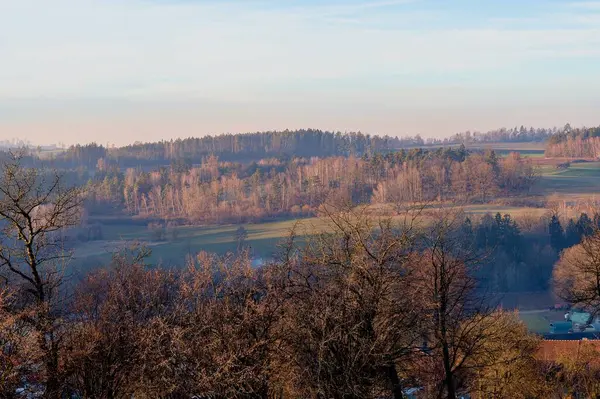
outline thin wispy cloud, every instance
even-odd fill
[[[321,6],[320,11],[327,15],[333,15],[354,14],[361,12],[370,10],[383,9],[389,10],[391,7],[402,5],[410,4],[420,1],[418,0],[385,0],[383,1],[373,1],[351,4],[345,4],[333,6]]]
[[[306,127],[321,120],[338,121],[346,109],[370,109],[366,104],[409,110],[418,96],[420,107],[429,104],[432,109],[461,105],[466,119],[469,107],[487,102],[481,100],[490,94],[497,104],[511,103],[511,95],[536,85],[537,103],[528,97],[532,107],[546,102],[549,94],[567,88],[589,98],[600,79],[593,66],[600,62],[600,30],[593,2],[558,2],[538,0],[509,1],[504,8],[487,2],[465,3],[399,0],[379,1],[178,1],[136,0],[122,1],[86,0],[0,0],[0,102],[83,99],[77,112],[92,115],[95,106],[84,99],[111,99],[137,102],[216,103],[226,113],[226,104],[247,104],[226,117],[244,124],[245,112],[263,113],[263,104],[274,104],[272,119]],[[372,129],[398,124],[394,112],[378,114],[379,121]],[[197,121],[205,134],[220,123]],[[446,91],[462,88],[460,100],[453,101]],[[334,117],[316,113],[326,105]],[[0,115],[0,135],[7,116]],[[375,117],[372,110],[364,118],[372,121]],[[18,114],[26,119],[25,105]],[[34,106],[31,118],[40,113]],[[141,105],[130,113],[141,112]],[[220,114],[212,111],[205,118]]]
[[[575,2],[569,3],[570,6],[576,8],[591,10],[596,10],[600,11],[600,2],[598,1],[578,1],[580,2]]]

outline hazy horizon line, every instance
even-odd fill
[[[29,148],[40,147],[52,147],[60,149],[68,149],[69,147],[78,145],[83,146],[92,144],[96,144],[105,148],[120,148],[140,144],[147,144],[163,142],[172,142],[180,140],[192,139],[208,137],[216,137],[230,135],[245,135],[275,132],[279,132],[318,131],[330,133],[338,133],[345,134],[358,133],[372,137],[385,137],[403,139],[420,137],[426,141],[431,139],[440,140],[444,140],[449,139],[458,134],[463,134],[469,132],[472,134],[483,134],[504,129],[511,129],[523,127],[528,130],[531,128],[547,130],[560,129],[567,125],[575,129],[581,129],[595,127],[595,125],[589,125],[583,124],[575,125],[569,122],[565,122],[562,126],[557,125],[549,126],[537,126],[522,124],[518,124],[513,126],[507,125],[488,130],[468,129],[439,136],[434,136],[420,133],[410,134],[390,134],[374,133],[357,130],[324,129],[313,127],[277,129],[252,131],[210,133],[197,135],[181,136],[146,141],[138,140],[128,142],[124,144],[111,143],[111,142],[102,143],[96,140],[84,141],[72,143],[66,143],[62,141],[43,143],[32,141],[26,138],[19,137],[5,138],[0,139],[0,145],[5,144],[15,143],[15,149],[21,146],[16,144],[20,142]]]

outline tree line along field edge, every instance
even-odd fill
[[[122,218],[120,224],[115,218],[108,224],[103,226],[103,239],[77,244],[75,248],[75,262],[80,265],[88,265],[97,261],[109,259],[109,249],[121,242],[138,243],[148,246],[152,252],[151,261],[183,264],[186,255],[193,255],[201,250],[221,254],[235,252],[237,245],[235,233],[240,225],[248,232],[244,242],[252,248],[252,253],[257,257],[269,259],[276,250],[277,244],[286,238],[294,227],[301,240],[305,234],[326,231],[329,227],[326,222],[317,216],[309,218],[239,224],[199,226],[176,226],[171,228],[177,231],[175,239],[167,233],[164,239],[157,240],[145,224],[129,224],[130,219]],[[456,208],[475,218],[488,214],[507,214],[517,219],[522,216],[540,217],[549,210],[545,208],[539,208],[495,205],[491,204],[473,204]],[[429,221],[428,212],[439,210],[432,205],[432,209],[425,209],[421,218],[425,222]],[[97,222],[102,223],[102,218],[94,218]]]

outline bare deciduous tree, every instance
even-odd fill
[[[585,237],[581,243],[563,251],[561,257],[555,266],[553,274],[554,286],[556,294],[561,298],[574,305],[583,306],[596,313],[600,312],[600,232],[597,232],[591,236]]]
[[[258,398],[275,397],[283,390],[285,370],[276,356],[280,346],[282,304],[272,286],[273,278],[268,268],[260,271],[252,269],[247,253],[223,257],[200,253],[185,272],[177,273],[145,267],[142,257],[117,255],[109,268],[99,270],[89,276],[79,289],[74,310],[78,322],[73,325],[67,360],[71,386],[75,392],[86,397],[188,397],[192,395],[215,398]]]
[[[57,324],[60,317],[60,287],[64,280],[63,266],[70,256],[70,252],[64,247],[64,230],[78,223],[82,198],[81,189],[66,187],[61,174],[43,169],[29,168],[24,166],[19,155],[12,155],[2,163],[0,173],[0,221],[1,225],[0,256],[0,275],[6,284],[14,288],[19,297],[13,308],[38,333],[40,350],[44,357],[47,397],[57,397],[60,391],[59,360],[60,335]]]
[[[405,364],[421,344],[418,307],[414,297],[405,294],[412,277],[406,264],[406,260],[414,242],[414,215],[408,215],[404,221],[373,217],[367,208],[356,209],[328,206],[321,208],[331,226],[330,231],[313,237],[305,247],[300,249],[298,261],[292,269],[290,287],[293,293],[289,311],[290,330],[286,338],[295,371],[295,388],[300,396],[322,398],[365,398],[391,394],[401,399]]]
[[[123,397],[144,393],[139,391],[140,375],[145,375],[146,367],[152,366],[140,361],[141,354],[146,352],[143,347],[146,337],[159,331],[155,328],[150,329],[153,320],[160,320],[173,311],[176,286],[172,273],[158,269],[150,270],[144,264],[144,258],[150,253],[143,248],[128,248],[114,253],[112,263],[106,267],[90,273],[77,289],[72,310],[73,323],[65,347],[65,367],[69,377],[69,386],[84,397]],[[153,387],[145,387],[149,393]],[[155,339],[162,339],[161,334]]]
[[[543,373],[543,369],[536,358],[540,343],[540,338],[529,333],[527,327],[518,317],[516,313],[496,311],[490,314],[488,321],[493,328],[481,351],[466,362],[467,369],[471,368],[469,380],[467,384],[470,395],[475,399],[500,399],[507,398],[524,399],[538,397],[546,397],[550,388]]]
[[[35,374],[35,366],[40,360],[40,353],[37,347],[36,342],[37,334],[31,332],[29,326],[24,323],[19,316],[14,313],[13,308],[16,298],[13,292],[9,289],[2,289],[0,292],[0,397],[5,398],[13,397],[15,390],[23,380]]]
[[[487,367],[497,359],[490,351],[488,341],[501,338],[497,317],[493,317],[492,307],[486,303],[486,299],[477,292],[476,268],[481,260],[481,255],[473,251],[471,243],[462,242],[460,236],[455,233],[463,219],[460,213],[440,211],[424,235],[422,246],[423,250],[414,253],[411,262],[415,276],[411,294],[422,299],[424,333],[427,338],[428,350],[423,352],[423,364],[429,369],[424,371],[425,379],[430,378],[437,392],[430,393],[435,396],[455,399],[459,388],[466,388],[469,370]]]

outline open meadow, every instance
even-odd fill
[[[499,198],[489,204],[470,204],[460,208],[475,218],[488,214],[510,214],[516,221],[523,217],[538,218],[549,212],[555,202],[572,208],[567,216],[575,216],[582,209],[575,204],[594,204],[600,193],[600,162],[587,160],[558,166],[566,160],[543,158],[543,146],[538,143],[499,143],[481,146],[481,148],[492,148],[501,155],[516,151],[531,159],[538,167],[539,179],[528,195],[512,198]],[[113,219],[102,224],[102,239],[76,244],[74,264],[84,270],[104,265],[109,261],[112,252],[119,248],[139,243],[151,249],[150,263],[167,267],[180,267],[185,264],[186,257],[195,255],[201,251],[223,254],[236,251],[238,247],[238,225],[198,226],[184,226],[169,228],[161,239],[157,239],[153,231],[149,230],[142,219]],[[304,235],[327,228],[327,223],[316,217],[296,220],[281,220],[242,224],[247,234],[243,244],[249,247],[255,259],[271,259],[278,250],[278,245],[295,229],[301,243]],[[563,313],[547,310],[555,301],[548,292],[539,293],[508,295],[502,301],[502,306],[508,309],[521,309],[520,317],[532,331],[547,334],[550,322],[561,318]],[[424,212],[425,217],[433,210],[429,207]],[[453,203],[446,203],[444,208],[453,207]]]
[[[237,246],[236,230],[240,226],[234,225],[206,226],[189,226],[175,227],[167,233],[164,240],[156,240],[150,230],[142,223],[132,223],[127,218],[102,225],[103,239],[80,244],[75,249],[75,263],[95,266],[106,262],[116,248],[136,242],[142,243],[152,249],[151,262],[166,265],[181,265],[187,255],[205,251],[222,254],[236,250]],[[546,197],[567,201],[584,200],[595,200],[600,193],[600,162],[572,163],[567,169],[557,169],[551,160],[546,163],[539,161],[540,178],[532,190],[532,198],[542,199]],[[270,258],[277,249],[277,244],[289,234],[295,225],[300,235],[326,225],[316,217],[297,220],[283,220],[243,225],[247,232],[245,244],[250,246],[254,255],[259,258]],[[499,213],[508,214],[517,219],[522,216],[539,217],[549,210],[544,207],[499,205],[500,201],[495,204],[472,204],[461,207],[465,212],[477,216]],[[511,146],[510,150],[518,149]]]
[[[152,251],[150,262],[167,266],[181,266],[188,255],[194,255],[201,251],[223,254],[236,251],[238,243],[236,232],[240,225],[200,226],[187,226],[175,227],[168,231],[163,240],[157,240],[148,228],[141,224],[131,224],[129,220],[124,220],[120,223],[102,225],[103,239],[77,244],[74,255],[74,261],[77,265],[95,267],[107,262],[114,251],[119,248],[137,243],[144,245]],[[301,241],[302,236],[311,232],[326,229],[328,225],[324,220],[316,217],[310,218],[243,224],[247,234],[245,245],[249,246],[254,257],[265,259],[272,258],[278,249],[278,245],[287,237],[294,228]],[[547,210],[542,208],[507,206],[484,204],[472,204],[460,208],[472,216],[482,216],[486,214],[509,214],[514,217],[525,216],[542,216]]]
[[[546,334],[550,333],[550,323],[564,321],[565,310],[557,310],[541,309],[539,310],[519,310],[519,317],[527,326],[530,331],[539,334]]]
[[[548,195],[558,194],[567,198],[588,197],[600,194],[600,162],[580,162],[576,163],[571,163],[568,168],[558,168],[551,164],[540,163],[540,180],[536,186],[534,191],[539,194]]]
[[[518,152],[521,156],[539,159],[544,157],[545,145],[543,142],[526,142],[520,143],[518,142],[510,143],[485,143],[471,144],[466,146],[467,149],[480,150],[492,149],[500,156],[505,156],[512,152]]]

